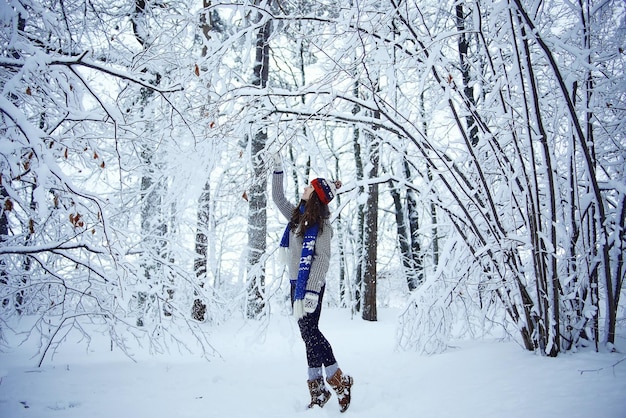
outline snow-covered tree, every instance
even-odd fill
[[[150,341],[152,349],[159,351],[169,330],[150,318],[150,331],[133,328],[134,295],[143,295],[175,320],[189,325],[206,351],[207,339],[182,315],[177,303],[185,299],[187,276],[168,244],[175,240],[177,200],[187,197],[164,192],[179,179],[169,175],[178,162],[166,152],[192,146],[196,131],[181,110],[190,106],[181,81],[193,77],[190,57],[178,54],[193,35],[193,17],[182,2],[167,4],[154,3],[51,1],[8,1],[2,9],[1,108],[2,126],[2,249],[2,323],[7,325],[14,315],[34,314],[38,318],[31,331],[41,336],[41,359],[70,332],[88,333],[88,324],[104,324],[116,346],[127,349],[121,334],[126,331]],[[144,274],[149,262],[164,268],[158,272],[151,270],[149,282]],[[180,300],[172,300],[174,281],[181,291]],[[158,162],[146,151],[161,150]],[[168,67],[163,50],[175,58]],[[141,173],[151,173],[151,182],[142,181]],[[158,222],[146,223],[149,216],[158,214]]]

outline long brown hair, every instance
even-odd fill
[[[294,210],[291,217],[289,225],[291,230],[295,230],[298,236],[304,236],[307,227],[318,223],[320,234],[323,230],[324,219],[329,218],[330,214],[328,206],[320,201],[317,193],[313,192],[308,200],[301,200],[299,205]],[[304,213],[300,213],[300,207],[304,204]]]

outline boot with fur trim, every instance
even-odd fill
[[[311,402],[308,406],[308,408],[312,408],[316,405],[323,407],[331,397],[331,392],[327,389],[322,376],[317,379],[307,381],[311,397]]]
[[[338,397],[341,413],[345,412],[348,408],[350,404],[351,398],[351,388],[353,384],[353,379],[351,376],[343,374],[342,369],[338,369],[333,376],[327,379],[327,381],[336,393]]]

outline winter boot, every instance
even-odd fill
[[[307,381],[311,397],[311,402],[308,406],[309,409],[316,405],[323,407],[331,397],[331,392],[327,389],[322,377],[312,380]]]
[[[336,393],[338,397],[341,413],[345,412],[348,408],[350,404],[351,398],[351,388],[353,384],[353,378],[350,376],[342,373],[341,369],[338,369],[333,376],[327,379],[327,381]]]

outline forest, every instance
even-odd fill
[[[503,333],[529,351],[551,357],[585,348],[612,351],[617,331],[625,325],[626,171],[626,4],[621,0],[351,0],[345,1],[305,0],[3,0],[0,6],[0,200],[0,346],[14,333],[38,340],[38,364],[62,347],[68,333],[103,333],[123,352],[134,339],[155,354],[183,346],[210,358],[214,354],[207,329],[236,315],[262,324],[286,305],[288,278],[276,259],[284,222],[269,197],[274,156],[281,156],[285,169],[285,189],[294,203],[311,177],[341,179],[344,185],[331,205],[334,239],[326,303],[350,311],[358,320],[377,321],[377,307],[399,306],[397,346],[420,353],[442,353],[452,339]]]

